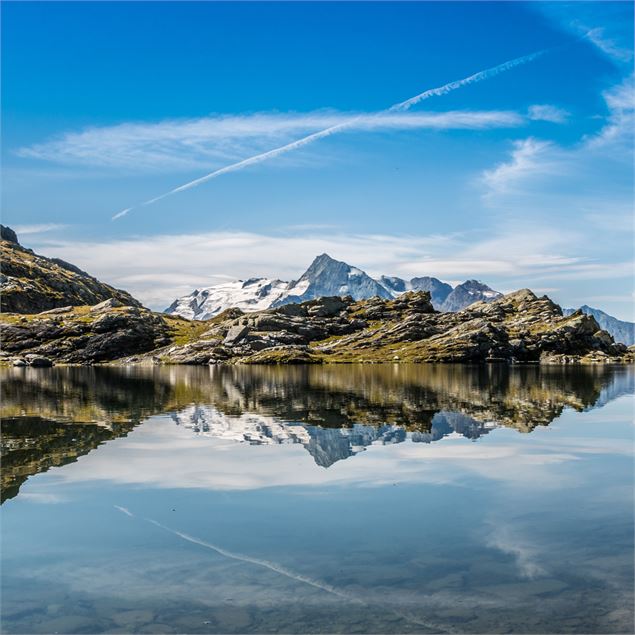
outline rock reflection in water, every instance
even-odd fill
[[[153,414],[169,413],[177,424],[190,427],[195,433],[255,444],[302,443],[318,465],[326,468],[373,445],[405,442],[431,443],[453,434],[476,440],[500,425],[524,432],[549,424],[567,407],[582,410],[603,405],[622,394],[633,392],[634,374],[630,367],[536,367],[420,365],[342,366],[274,367],[127,367],[28,369],[2,369],[2,500],[14,497],[28,476],[75,460],[104,442],[123,435]]]

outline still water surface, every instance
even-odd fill
[[[633,633],[633,368],[526,368],[405,365],[357,366],[316,367],[104,368],[2,369],[2,631],[8,633],[507,633]]]

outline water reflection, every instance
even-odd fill
[[[524,432],[548,425],[568,407],[579,411],[604,405],[618,396],[633,392],[635,375],[629,367],[551,367],[463,366],[353,365],[349,366],[265,367],[178,367],[3,369],[0,376],[3,385],[2,418],[2,501],[17,495],[21,485],[29,476],[76,460],[106,441],[122,436],[153,414],[169,413],[175,424],[190,429],[193,434],[253,444],[301,444],[324,469],[371,446],[405,442],[432,443],[453,435],[475,440],[501,426]]]
[[[634,391],[632,368],[391,366],[173,368],[68,368],[3,370],[3,495],[13,499],[3,507],[2,558],[2,631],[8,633],[326,633],[343,632],[374,633],[633,633],[633,513],[632,398],[616,398]]]

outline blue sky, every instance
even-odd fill
[[[3,223],[18,227],[22,242],[46,255],[64,257],[109,282],[128,289],[153,308],[165,308],[176,295],[230,278],[260,275],[296,278],[316,255],[324,251],[376,274],[434,275],[452,283],[475,277],[502,291],[528,286],[569,307],[587,303],[632,320],[633,290],[633,36],[632,3],[150,3],[2,3],[2,8]],[[135,206],[218,169],[277,148],[334,125],[344,125],[336,133],[143,206]],[[499,73],[459,87],[387,116],[384,109],[426,91],[538,51],[545,53]],[[113,222],[112,215],[132,206],[131,212]]]

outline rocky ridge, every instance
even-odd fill
[[[540,297],[525,289],[490,302],[478,302],[457,313],[440,313],[434,310],[428,292],[407,292],[394,299],[354,300],[350,297],[327,297],[250,313],[231,309],[208,321],[194,321],[152,312],[144,308],[119,306],[112,300],[90,307],[68,307],[33,315],[3,314],[0,319],[4,359],[15,364],[28,364],[31,356],[67,363],[94,363],[111,361],[180,364],[246,363],[411,362],[540,362],[547,363],[632,361],[632,352],[601,329],[594,318],[581,312],[564,317],[561,309],[546,296]]]
[[[113,298],[123,305],[140,307],[140,303],[128,293],[101,282],[75,266],[60,259],[43,257],[20,245],[14,231],[7,227],[1,226],[1,245],[0,304],[3,312],[20,313],[35,313],[61,307],[91,305]]]
[[[627,361],[633,358],[625,345],[615,343],[609,334],[601,330],[594,318],[579,312],[565,318],[560,307],[545,296],[539,298],[529,290],[521,290],[489,303],[479,302],[457,313],[439,313],[434,310],[428,292],[407,292],[393,301],[376,298],[356,302],[351,298],[324,298],[249,314],[233,311],[218,317],[202,334],[198,341],[154,352],[166,363],[203,363],[226,362],[262,363],[348,362],[381,362],[396,361],[429,362],[594,362]]]

